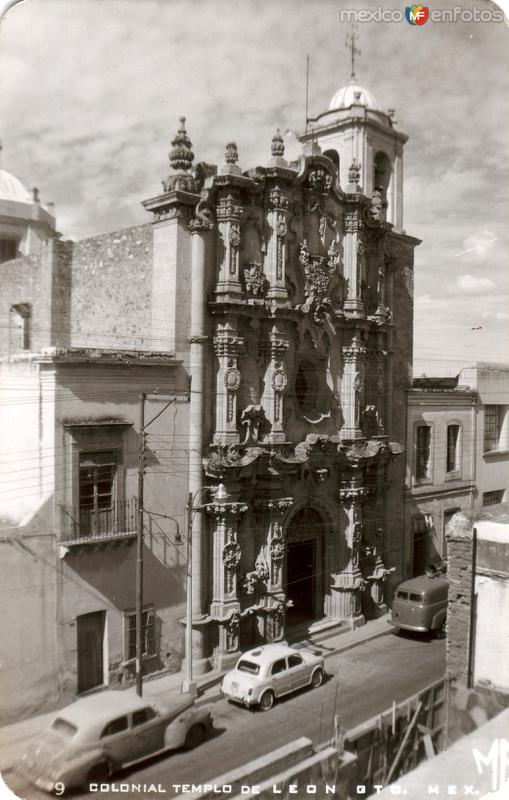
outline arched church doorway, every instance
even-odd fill
[[[287,597],[294,604],[287,610],[287,624],[291,626],[308,623],[323,615],[323,530],[324,526],[321,516],[315,509],[308,507],[296,513],[292,518],[287,529],[287,549],[285,590]]]

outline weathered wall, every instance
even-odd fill
[[[187,380],[180,367],[172,367],[167,364],[147,366],[131,363],[95,364],[93,358],[83,363],[62,363],[56,366],[59,388],[56,415],[56,452],[61,471],[55,494],[55,507],[67,506],[75,509],[77,505],[77,452],[120,447],[122,460],[117,469],[118,492],[128,502],[137,496],[138,457],[140,445],[139,417],[140,393],[158,391],[162,398],[187,388]],[[179,620],[185,615],[185,543],[178,545],[175,540],[177,531],[184,534],[187,490],[187,454],[185,443],[187,434],[189,405],[185,397],[181,397],[147,428],[145,490],[144,605],[154,604],[156,615],[156,656],[147,660],[143,668],[148,672],[179,669],[183,655],[183,627]],[[108,682],[113,685],[133,679],[134,664],[125,664],[124,613],[135,609],[135,545],[126,543],[110,551],[97,547],[80,548],[78,553],[72,547],[61,563],[61,659],[62,681],[66,698],[76,692],[77,661],[76,616],[94,611],[106,610]],[[156,400],[151,393],[145,407],[145,423],[149,422],[164,407],[166,400]],[[128,423],[121,433],[112,432],[99,422],[114,419]],[[59,516],[56,521],[63,541],[68,535],[65,518]],[[79,422],[98,422],[97,427],[87,430],[79,427]],[[46,365],[47,372],[55,369],[55,365]],[[68,423],[78,423],[78,428],[68,427]],[[156,514],[169,515],[168,519]]]
[[[69,342],[70,321],[71,263],[73,243],[68,241],[49,240],[37,255],[23,256],[0,265],[0,281],[2,288],[0,303],[0,355],[10,356],[24,352],[20,330],[17,326],[17,315],[10,312],[11,306],[26,303],[31,306],[30,335],[30,350],[34,352],[51,345],[66,346]]]
[[[152,226],[147,224],[85,239],[74,245],[72,269],[72,345],[80,347],[95,346],[110,348],[150,348],[150,306],[152,259]]]
[[[3,723],[37,713],[52,707],[58,698],[56,629],[55,622],[57,612],[55,538],[51,533],[41,533],[31,534],[20,528],[0,528],[0,595],[2,599],[2,636],[0,640],[0,717]]]
[[[23,303],[29,303],[33,309],[32,332],[34,349],[39,346],[40,338],[37,323],[39,308],[39,301],[41,294],[41,259],[37,256],[23,256],[0,265],[0,277],[2,290],[0,298],[0,355],[7,356],[22,352],[21,334],[16,328],[16,320],[10,309],[12,305]]]
[[[507,618],[500,615],[500,610],[482,601],[477,605],[477,617],[475,635],[473,639],[472,676],[469,682],[470,631],[472,622],[472,598],[473,526],[481,527],[484,523],[472,514],[456,514],[447,528],[447,539],[449,591],[448,606],[446,656],[446,674],[452,679],[449,712],[449,737],[451,741],[473,730],[509,705],[509,693],[486,680],[487,662],[493,680],[493,660],[497,651],[499,659],[507,659],[505,630],[507,626]],[[476,591],[482,588],[481,584],[487,579],[478,572],[486,571],[485,556],[481,542],[479,542],[476,575]],[[496,584],[500,582],[500,576],[492,576],[491,581]],[[507,605],[507,595],[502,604]],[[498,643],[492,642],[495,636]]]

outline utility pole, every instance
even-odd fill
[[[185,648],[186,658],[186,667],[185,690],[189,692],[194,693],[195,688],[193,682],[193,661],[192,654],[193,632],[192,584],[192,546],[193,516],[194,512],[193,505],[193,494],[189,491],[187,503],[187,582],[186,590],[187,592],[186,617]]]
[[[145,442],[145,402],[146,396],[143,392],[140,396],[139,424],[140,440],[140,453],[138,469],[138,498],[137,521],[137,549],[136,572],[136,691],[138,696],[142,697],[142,665],[143,643],[143,537],[144,515],[143,507],[144,501]]]

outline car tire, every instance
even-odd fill
[[[266,690],[261,696],[259,702],[259,706],[260,710],[265,712],[271,710],[274,704],[275,698],[274,692],[271,690]]]
[[[187,731],[184,744],[186,749],[193,749],[203,743],[204,739],[205,741],[206,733],[205,726],[200,723],[195,724]]]
[[[111,773],[110,767],[107,762],[100,762],[92,767],[89,771],[87,775],[87,783],[100,783],[109,780]]]
[[[324,676],[323,670],[320,667],[313,672],[311,679],[311,684],[312,688],[317,688],[321,686],[323,682]]]
[[[440,639],[444,639],[446,636],[446,620],[444,620],[442,624],[435,632],[436,638]]]

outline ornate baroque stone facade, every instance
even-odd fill
[[[194,592],[194,656],[203,669],[224,664],[249,645],[286,638],[293,626],[356,625],[384,611],[384,586],[393,571],[401,575],[403,465],[399,463],[405,427],[398,419],[410,375],[413,249],[418,242],[383,219],[380,193],[367,198],[359,185],[361,165],[353,159],[346,189],[341,187],[333,157],[322,155],[315,141],[297,162],[287,163],[280,133],[275,134],[269,165],[241,172],[236,144],[228,143],[222,170],[200,164],[193,170],[191,145],[182,121],[175,143],[179,157],[169,154],[176,173],[164,182],[165,194],[143,203],[155,216],[155,226],[173,221],[175,246],[191,237],[189,274],[203,275],[207,290],[201,308],[192,301],[195,322],[202,335],[191,337],[191,417],[203,434],[190,458],[190,486],[201,500],[204,488],[224,484],[228,499],[200,501],[193,570],[200,587]]]

